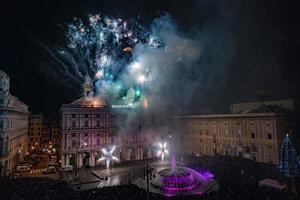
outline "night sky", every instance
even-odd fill
[[[299,35],[299,10],[297,6],[286,1],[260,0],[243,1],[223,0],[193,0],[187,1],[165,0],[140,1],[136,0],[78,1],[38,0],[40,1],[23,1],[19,3],[12,1],[5,5],[3,1],[1,6],[0,57],[0,69],[4,70],[11,78],[11,93],[29,105],[30,110],[35,113],[43,113],[49,117],[53,117],[63,103],[67,103],[81,96],[81,85],[71,80],[63,79],[56,66],[51,65],[40,46],[47,46],[50,50],[53,46],[64,44],[64,25],[68,24],[74,17],[86,17],[88,13],[98,13],[125,18],[137,18],[146,26],[156,17],[167,11],[175,20],[180,30],[185,33],[200,32],[202,36],[206,38],[207,51],[203,52],[207,55],[199,64],[201,76],[198,81],[200,86],[193,91],[194,98],[191,98],[191,107],[200,108],[208,107],[217,112],[226,111],[231,103],[250,100],[255,100],[257,93],[263,93],[272,98],[282,98],[291,97],[299,99],[299,82],[300,77],[298,59],[300,42]],[[202,96],[198,102],[198,96]]]

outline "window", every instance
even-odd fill
[[[76,143],[76,140],[74,139],[72,139],[72,147],[75,147]]]
[[[88,120],[85,120],[84,122],[84,126],[87,127],[88,127]]]
[[[228,130],[225,130],[224,134],[225,136],[229,136],[229,134]]]
[[[73,128],[76,127],[76,121],[72,121],[72,126]]]
[[[0,128],[3,128],[3,122],[4,121],[0,120]]]
[[[97,134],[96,139],[96,144],[99,145],[100,145],[100,134]]]
[[[255,139],[253,138],[255,138],[255,133],[251,133],[251,138]]]
[[[268,132],[267,137],[270,141],[272,139],[272,135],[273,134],[269,133]]]
[[[74,114],[72,114],[72,118],[75,118],[77,116]]]
[[[247,146],[245,148],[245,153],[249,154],[250,152],[250,148],[251,147]]]
[[[88,114],[83,115],[86,117],[84,118],[88,118]]]
[[[257,146],[254,144],[252,144],[251,147],[253,152],[257,152]]]
[[[72,136],[72,147],[75,147],[76,143],[76,133],[73,133]]]
[[[99,128],[100,124],[100,120],[97,120],[96,123],[98,124],[96,124]]]

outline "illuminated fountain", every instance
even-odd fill
[[[150,182],[149,188],[151,192],[162,194],[166,196],[191,195],[199,195],[214,189],[215,182],[213,174],[206,170],[200,172],[190,168],[181,165],[177,165],[175,157],[174,155],[171,160],[171,164],[169,165],[159,167],[155,170],[157,171],[154,177]],[[143,187],[146,185],[140,184],[138,185]]]

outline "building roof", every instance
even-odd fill
[[[295,103],[293,99],[285,99],[281,100],[263,101],[256,102],[253,102],[237,103],[231,105],[231,113],[238,113],[257,112],[280,112],[293,111],[295,108]]]
[[[261,106],[254,109],[246,110],[240,113],[290,113],[291,111],[282,107],[280,107],[276,105],[270,105],[262,104]]]
[[[101,97],[97,96],[93,97],[82,97],[76,100],[69,104],[64,104],[63,107],[103,107],[105,106],[105,102],[104,101]]]
[[[174,116],[174,118],[185,119],[191,119],[196,118],[194,119],[200,118],[204,119],[211,118],[247,118],[252,117],[272,117],[276,116],[276,113],[241,113],[237,114],[217,114],[199,115],[182,115]]]

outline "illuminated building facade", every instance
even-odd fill
[[[9,92],[9,77],[4,72],[0,70],[0,177],[7,176],[15,168],[19,160],[23,160],[27,150],[27,144],[28,122],[28,107],[16,97],[11,95]]]
[[[41,144],[41,140],[43,124],[43,118],[42,114],[37,114],[35,115],[30,115],[29,119],[28,140],[28,148],[30,153],[35,152],[40,150]]]
[[[213,155],[217,154],[244,157],[260,162],[268,163],[279,164],[280,147],[285,136],[291,129],[291,116],[288,109],[283,108],[276,105],[259,104],[262,106],[255,106],[254,110],[249,110],[247,105],[238,104],[239,108],[244,106],[246,109],[239,110],[239,113],[223,114],[197,115],[188,115],[175,117],[175,120],[182,130],[182,136],[183,146],[187,153],[192,154]]]
[[[54,152],[52,153],[59,153],[61,148],[61,139],[62,133],[61,135],[61,130],[58,126],[52,125],[50,127],[50,140],[51,144],[53,147],[52,151]]]
[[[153,134],[147,138],[141,127],[139,126],[140,122],[136,122],[134,126],[124,132],[121,131],[121,127],[124,127],[126,122],[126,117],[121,110],[126,108],[112,108],[112,106],[108,105],[99,97],[93,95],[93,83],[87,76],[83,88],[84,95],[79,99],[69,104],[64,104],[61,108],[61,123],[62,137],[61,145],[62,165],[75,165],[76,161],[78,167],[93,166],[100,164],[98,161],[101,157],[101,149],[116,146],[115,154],[121,162],[125,160],[137,160],[151,158],[153,154],[153,150],[152,146],[154,141],[158,141],[160,137],[157,135]]]
[[[51,146],[51,130],[48,125],[43,124],[45,125],[42,126],[41,137],[41,144],[40,142],[41,150],[44,151],[48,151],[49,149],[50,144]]]

